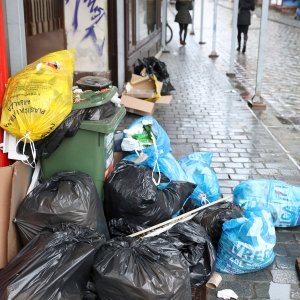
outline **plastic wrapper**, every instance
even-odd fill
[[[234,199],[234,203],[241,206],[244,209],[252,208],[259,206],[267,208],[271,212],[275,227],[285,227],[300,226],[300,187],[291,185],[282,181],[274,180],[249,180],[240,183],[233,191]]]
[[[201,286],[207,282],[214,270],[215,264],[215,250],[204,228],[200,225],[192,221],[178,223],[166,232],[160,235],[163,237],[171,237],[171,241],[174,246],[180,251],[187,262],[189,267],[190,275],[191,286],[192,288]]]
[[[9,79],[6,91],[4,96],[1,120],[0,124],[2,128],[19,139],[23,138],[23,141],[28,142],[40,140],[47,136],[56,129],[71,111],[73,103],[72,93],[72,89],[74,62],[74,50],[63,50],[57,52],[51,53],[30,64]]]
[[[171,149],[170,140],[166,132],[165,131],[154,118],[150,116],[146,116],[146,117],[139,118],[129,125],[128,130],[128,131],[132,130],[132,128],[136,126],[140,126],[141,123],[146,122],[146,123],[151,125],[151,130],[154,135],[156,139],[156,145],[159,155],[164,154],[171,152]],[[155,155],[155,150],[154,146],[149,146],[144,149],[143,152],[149,156],[147,157],[151,157]],[[155,156],[154,159],[156,159]]]
[[[103,245],[96,254],[95,261],[92,274],[96,287],[100,299],[115,299],[148,300],[161,299],[168,300],[191,300],[191,293],[189,271],[186,261],[177,249],[168,241],[158,237],[146,238],[142,240],[126,237],[114,239]]]
[[[49,299],[82,299],[86,292],[86,288],[96,251],[105,241],[104,236],[94,231],[75,225],[61,224],[61,225],[44,230],[34,237],[28,245],[22,249],[19,253],[4,269],[0,271],[0,300],[15,299],[28,299],[32,300]]]
[[[110,220],[114,218],[124,218],[127,222],[137,224],[141,226],[151,226],[169,219],[173,214],[179,210],[183,203],[193,191],[195,187],[194,183],[184,182],[172,182],[161,188],[153,183],[152,178],[152,170],[144,166],[139,166],[127,161],[121,161],[116,167],[114,171],[110,174],[104,185],[104,202],[106,217]],[[158,175],[154,172],[153,176],[157,178]]]
[[[254,272],[265,268],[273,262],[275,255],[273,249],[276,243],[276,235],[271,214],[263,208],[258,207],[245,210],[244,217],[230,220],[224,223],[221,238],[219,242],[217,253],[216,266],[217,271],[224,273],[239,274]]]
[[[211,239],[211,240],[216,249],[221,236],[223,223],[232,219],[239,218],[243,216],[243,211],[240,207],[235,205],[230,202],[221,202],[206,208],[200,211],[193,219],[194,222],[203,226],[206,230]]]
[[[95,186],[92,179],[89,175],[79,172],[62,172],[55,175],[36,187],[32,192],[27,195],[19,207],[17,213],[15,222],[23,244],[27,244],[36,234],[44,228],[53,225],[61,223],[74,223],[97,231],[109,237],[108,231],[101,201],[99,197]]]

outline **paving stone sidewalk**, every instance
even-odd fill
[[[170,105],[166,106],[160,106],[153,115],[170,136],[174,156],[178,158],[195,151],[213,151],[213,161],[212,165],[220,181],[221,191],[224,196],[231,195],[233,188],[242,180],[263,178],[283,180],[292,184],[300,184],[300,172],[262,123],[252,112],[238,94],[232,92],[232,87],[226,76],[219,72],[212,62],[199,51],[199,46],[192,38],[188,38],[187,47],[179,47],[176,31],[174,34],[174,38],[169,47],[171,53],[162,55],[160,59],[166,63],[171,80],[176,89],[176,93]],[[287,288],[291,299],[300,299],[300,291],[294,265],[296,256],[300,256],[300,227],[277,230],[276,260],[269,268],[255,273],[240,275],[224,275],[220,289],[231,288],[237,293],[240,299],[269,299],[269,287],[271,282],[278,284],[281,289]],[[140,116],[128,113],[119,128],[124,128]],[[207,293],[207,299],[216,299],[216,291]]]

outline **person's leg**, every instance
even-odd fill
[[[241,43],[241,30],[239,25],[237,26],[238,30],[238,33],[237,38],[238,42],[238,46],[236,50],[239,52],[240,51]]]
[[[246,48],[248,37],[248,30],[249,26],[246,26],[244,32],[244,42],[243,46],[242,53],[245,53],[246,52]]]
[[[183,31],[184,35],[183,40],[183,45],[187,44],[186,43],[185,40],[186,42],[187,32],[188,24],[183,24]]]
[[[182,35],[184,27],[183,25],[185,24],[179,23],[179,27],[180,29],[179,34],[180,40],[180,44],[183,44]]]

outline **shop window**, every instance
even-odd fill
[[[160,25],[160,10],[161,0],[127,0],[127,15],[128,19],[127,23],[128,29],[128,42],[129,48],[134,48],[142,44],[146,41],[149,40],[149,36],[156,33],[159,29]]]
[[[146,38],[147,36],[155,31],[157,27],[156,24],[156,0],[136,0],[136,6],[137,16],[136,20],[137,24],[136,23],[137,37],[137,42],[138,42]]]

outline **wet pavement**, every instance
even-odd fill
[[[224,196],[231,195],[233,189],[240,181],[250,179],[276,179],[299,185],[300,181],[300,172],[296,162],[290,152],[279,142],[272,129],[280,130],[285,126],[295,126],[290,124],[282,126],[281,121],[276,118],[274,114],[257,115],[247,105],[225,74],[226,66],[226,50],[220,46],[230,33],[222,29],[223,39],[217,43],[220,56],[215,62],[208,58],[210,48],[209,43],[202,47],[198,44],[199,36],[196,25],[196,35],[187,37],[187,45],[183,47],[179,45],[177,25],[172,22],[172,15],[169,15],[169,21],[174,30],[174,38],[168,46],[170,53],[162,54],[160,59],[166,63],[172,84],[176,87],[176,92],[170,105],[160,107],[155,111],[154,116],[170,136],[174,156],[178,158],[195,151],[213,151],[213,161],[212,166],[220,181],[221,191]],[[300,227],[277,230],[276,258],[273,264],[266,269],[258,272],[241,275],[233,275],[223,274],[223,280],[218,289],[233,289],[241,299],[300,299],[300,292],[299,283],[295,269],[295,260],[300,254]],[[243,61],[250,68],[244,70],[245,77],[242,81],[253,87],[255,69],[252,65],[255,57],[250,52],[245,55],[239,55],[238,59]],[[224,21],[224,28],[230,26],[230,12],[228,8],[223,8],[224,18],[221,12],[218,17]],[[124,128],[140,116],[128,114],[119,127]],[[254,34],[256,26],[255,21],[250,32],[249,45],[255,49]],[[216,291],[206,291],[206,299],[216,299]],[[284,293],[277,298],[270,298],[278,289]],[[268,117],[273,121],[272,125],[268,125],[263,119]],[[294,138],[285,136],[294,140],[298,138],[297,132]],[[209,42],[207,26],[206,40]],[[279,75],[274,71],[272,76]],[[204,300],[203,295],[199,299]]]
[[[300,21],[294,20],[292,15],[282,14],[270,8],[265,51],[264,68],[264,73],[262,85],[262,96],[267,104],[267,110],[263,111],[256,111],[257,116],[263,121],[270,131],[283,147],[295,160],[300,166],[300,156],[299,152],[300,136],[300,66],[299,62],[300,54]],[[252,16],[252,23],[249,28],[247,50],[245,55],[236,53],[234,70],[237,78],[231,80],[233,87],[241,93],[245,99],[251,98],[255,94],[255,89],[259,35],[261,10],[258,6]],[[219,57],[213,61],[215,65],[224,75],[229,69],[229,58],[231,43],[232,2],[224,0],[220,0],[218,8],[217,39],[217,44],[216,49]],[[203,55],[210,55],[212,47],[212,27],[213,1],[205,1],[205,6],[203,39],[207,43],[198,47]],[[195,12],[195,36],[190,36],[198,43],[200,39],[200,1],[196,1]],[[172,5],[169,14],[169,21],[173,22]],[[175,39],[177,34],[175,25]]]

